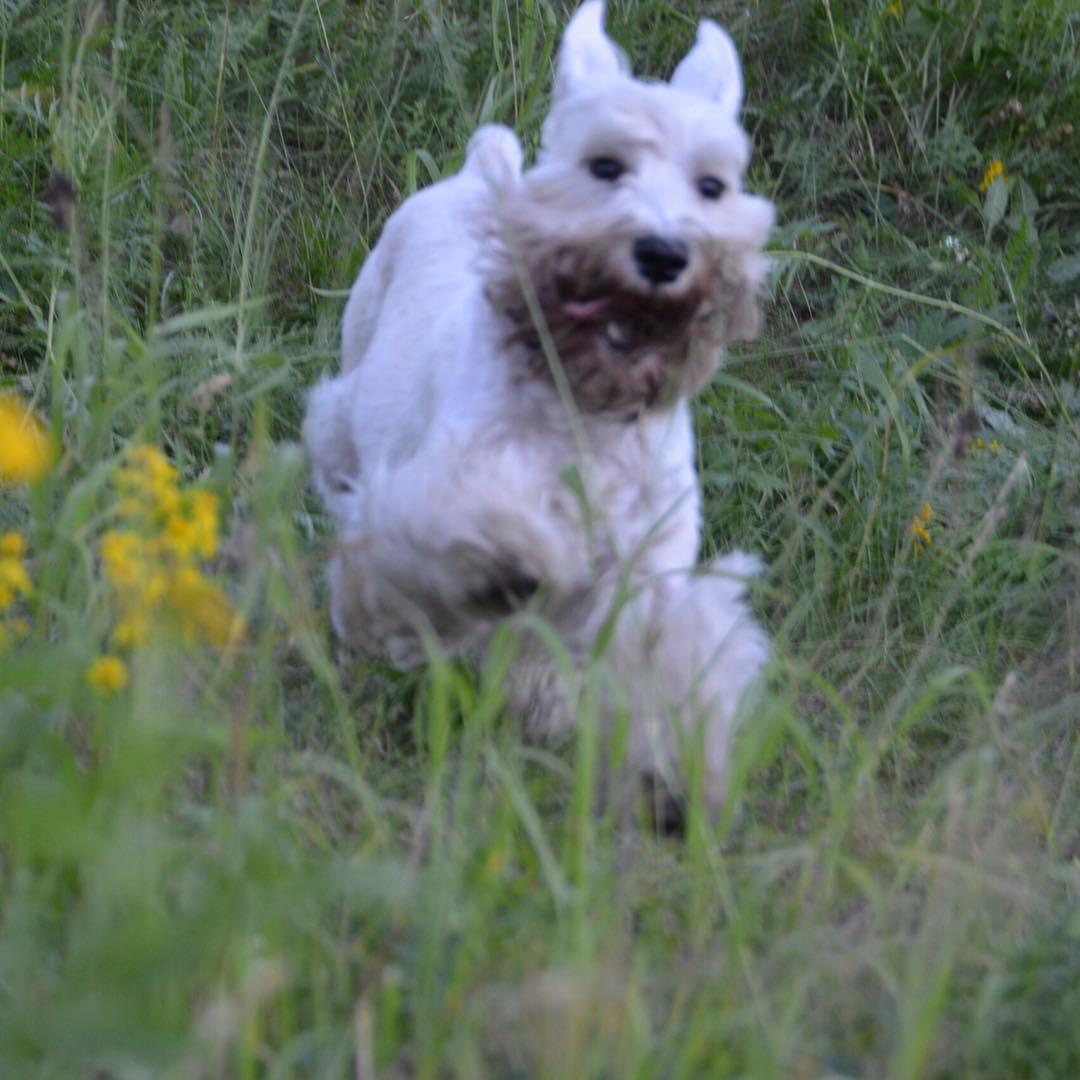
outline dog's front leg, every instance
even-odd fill
[[[767,658],[769,649],[767,636],[755,620],[746,601],[746,579],[760,571],[758,561],[739,552],[716,560],[704,571],[668,573],[648,579],[633,592],[618,616],[607,657],[615,677],[616,701],[630,713],[630,761],[638,773],[656,775],[673,791],[685,791],[687,771],[695,766],[689,755],[702,754],[705,797],[715,806],[723,797],[731,740],[741,707]]]
[[[355,497],[364,510],[342,520],[338,548],[330,570],[333,618],[339,634],[364,649],[400,665],[420,663],[425,657],[425,635],[451,653],[474,643],[502,618],[523,605],[542,587],[559,594],[590,578],[587,546],[571,500],[519,451],[478,453],[447,444],[399,466],[377,470]]]

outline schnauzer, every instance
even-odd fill
[[[553,735],[572,726],[586,691],[607,723],[626,718],[630,766],[676,790],[686,786],[688,752],[702,762],[707,796],[720,798],[736,712],[768,656],[768,640],[745,603],[746,578],[758,572],[758,560],[737,551],[696,569],[702,526],[689,400],[710,380],[726,343],[755,335],[772,205],[741,190],[750,144],[738,120],[743,90],[739,59],[728,35],[710,20],[700,23],[696,42],[667,83],[636,80],[603,28],[603,0],[588,0],[569,22],[558,54],[553,99],[536,165],[523,171],[521,146],[510,129],[492,124],[473,135],[462,171],[410,197],[390,218],[353,288],[344,313],[341,374],[314,388],[304,429],[317,488],[338,523],[338,542],[329,567],[332,620],[338,635],[366,653],[400,667],[422,663],[432,651],[481,653],[499,624],[517,622],[522,640],[507,679],[507,701],[531,728]]]

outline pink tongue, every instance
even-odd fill
[[[590,300],[574,301],[566,301],[563,305],[563,309],[567,316],[573,319],[583,321],[594,321],[603,315],[610,303],[610,298],[601,296]]]

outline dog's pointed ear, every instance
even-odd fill
[[[696,43],[678,65],[670,80],[670,86],[712,100],[733,118],[737,117],[743,98],[743,83],[741,69],[736,49],[731,37],[712,20],[703,20],[699,27]]]
[[[605,0],[587,0],[577,11],[568,24],[564,33],[557,59],[554,93],[556,99],[570,93],[583,83],[614,78],[628,71],[628,66],[622,53],[606,34],[604,28]]]

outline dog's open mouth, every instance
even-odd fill
[[[607,413],[630,418],[673,399],[682,391],[691,354],[690,341],[710,322],[709,281],[703,278],[673,295],[669,290],[636,288],[602,271],[588,254],[562,252],[537,260],[531,280],[541,319],[536,319],[521,287],[520,267],[490,287],[489,295],[508,320],[512,339],[524,347],[524,368],[532,377],[550,379],[552,356],[558,360],[578,407],[588,413]]]
[[[569,279],[556,275],[553,290],[557,297],[556,305],[545,304],[548,317],[565,323],[568,331],[576,337],[586,334],[602,342],[615,352],[628,355],[639,349],[665,346],[682,336],[699,308],[700,296],[675,299],[625,289],[610,285],[579,291]],[[554,305],[557,315],[551,310]]]
[[[564,300],[562,306],[565,313],[570,319],[581,322],[595,322],[604,316],[611,303],[610,296],[600,295],[589,299],[570,299]]]
[[[598,335],[608,346],[617,352],[629,353],[633,349],[634,339],[634,329],[629,323],[615,319],[604,320],[612,305],[611,297],[603,296],[587,300],[574,300],[563,302],[562,311],[571,321],[586,324],[592,324],[598,327]]]
[[[608,295],[601,295],[584,300],[576,299],[567,300],[562,303],[562,311],[570,321],[585,324],[591,324],[599,327],[599,337],[616,352],[630,353],[634,342],[634,329],[628,322],[607,318],[612,308],[612,297]]]

